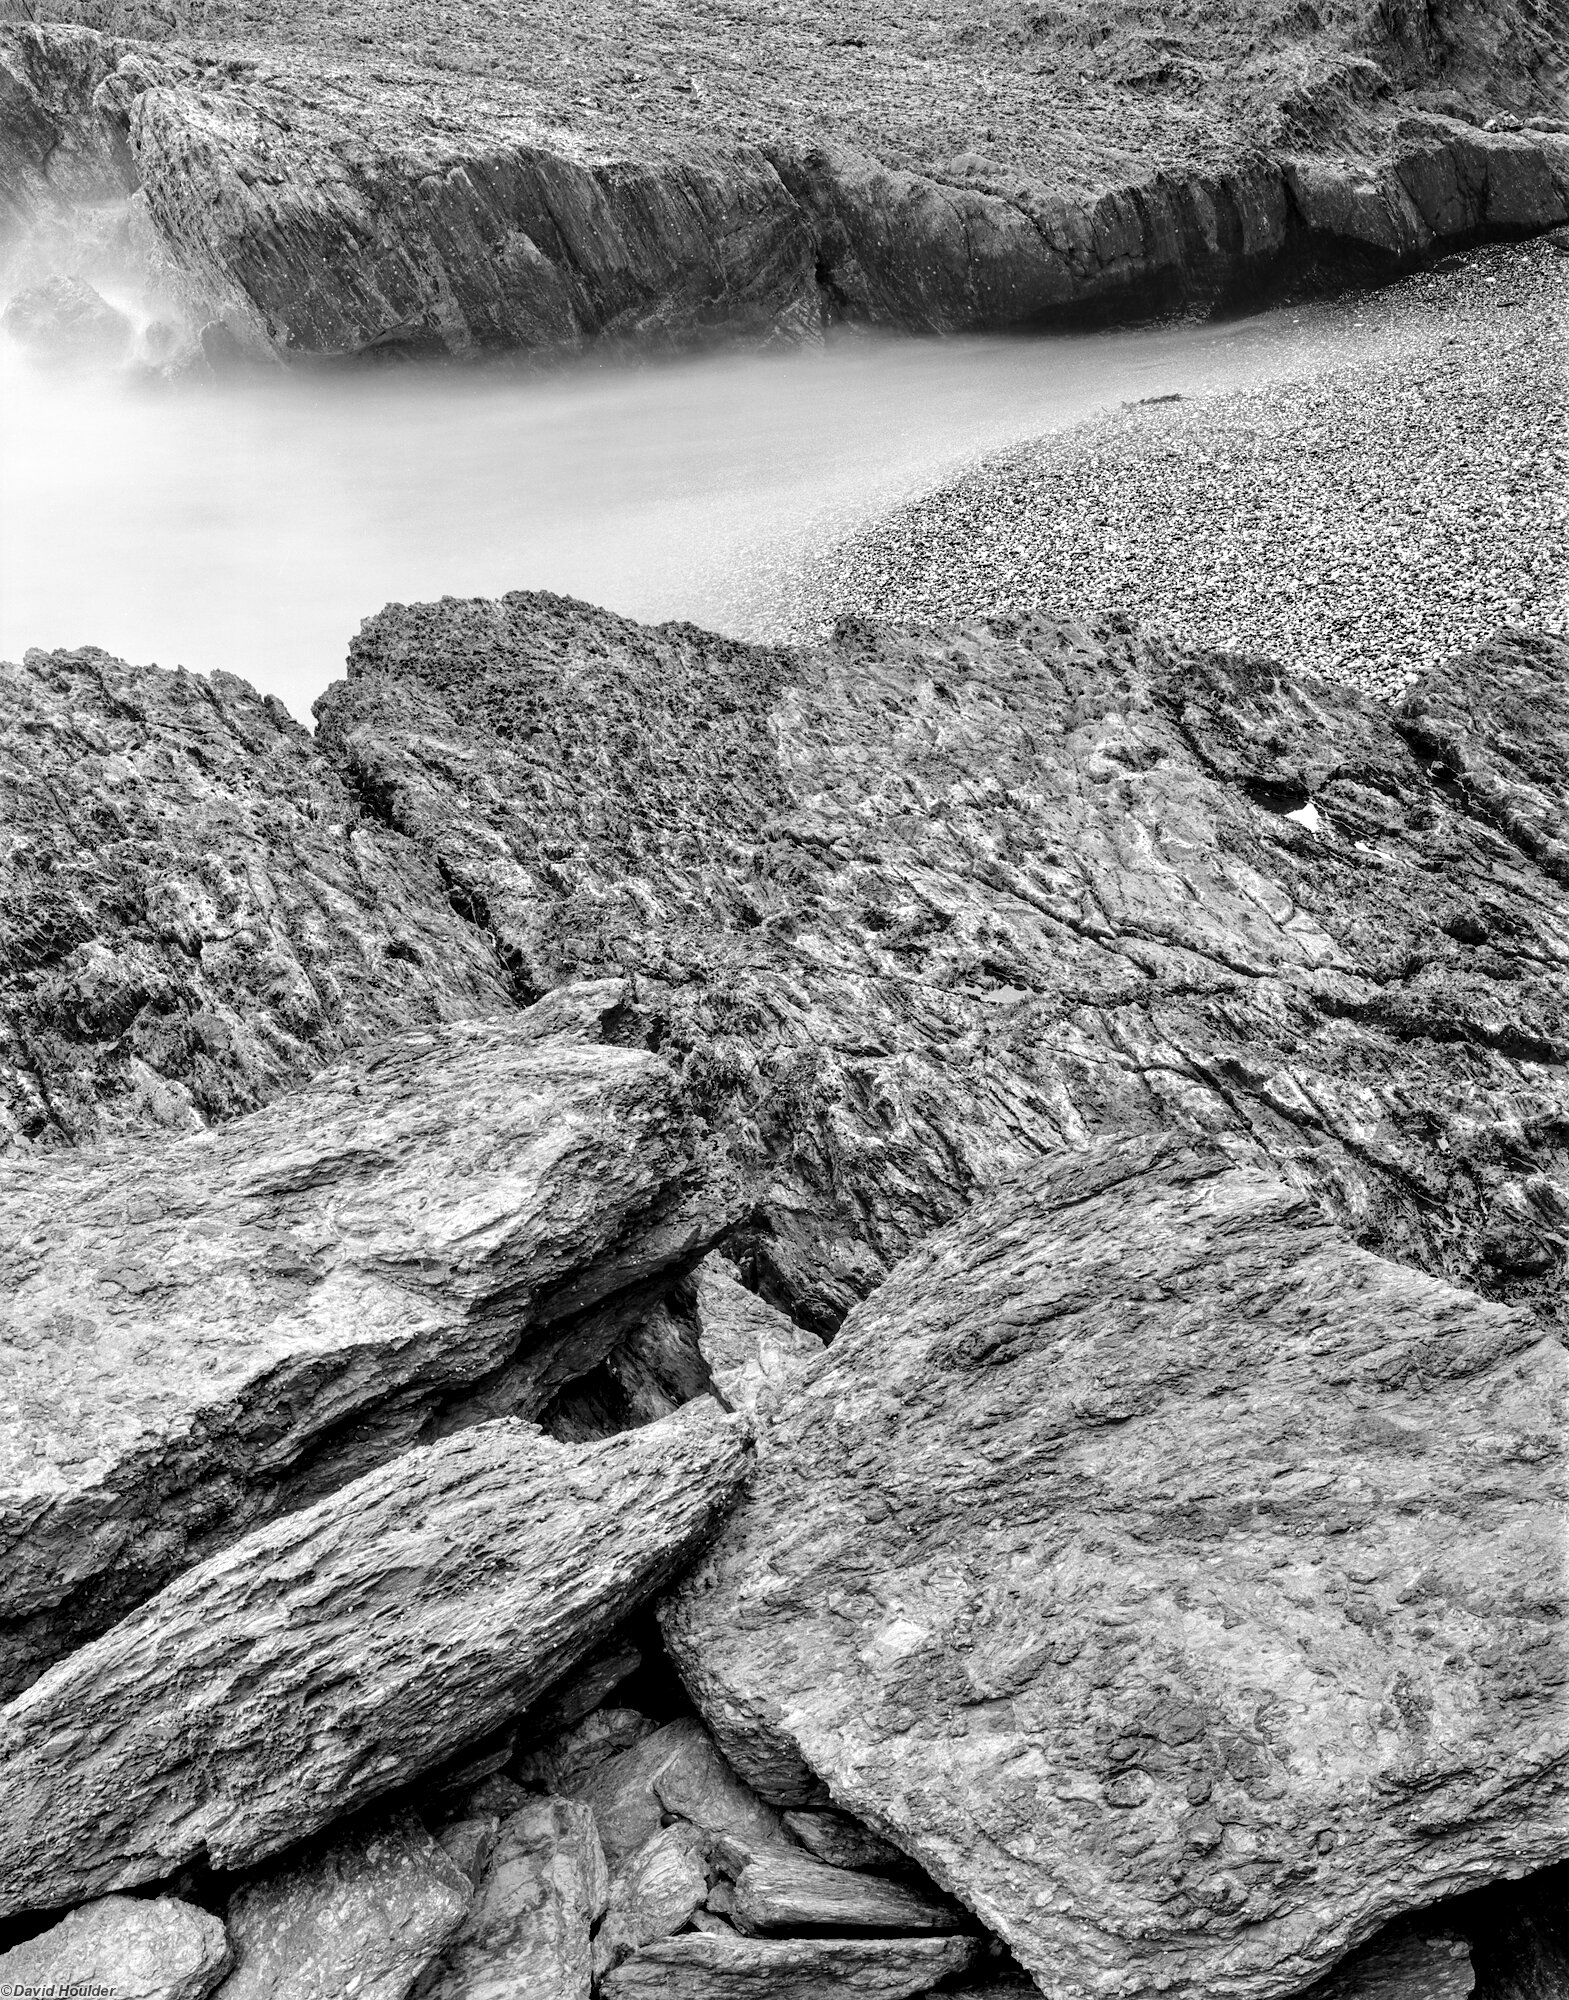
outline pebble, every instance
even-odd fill
[[[1177,643],[1264,655],[1393,698],[1432,664],[1509,627],[1565,630],[1565,551],[1569,544],[1564,327],[1569,235],[1468,253],[1385,291],[1357,296],[1309,373],[1264,387],[1124,407],[996,456],[851,537],[816,566],[807,597],[814,626],[844,612],[937,621],[1037,608],[1065,618],[1119,610]]]

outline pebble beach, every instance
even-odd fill
[[[848,539],[805,582],[800,628],[849,612],[926,621],[1040,608],[1064,616],[1120,610],[1175,641],[1273,657],[1391,696],[1433,663],[1510,626],[1564,630],[1569,456],[1564,367],[1569,234],[1478,251],[1356,301],[1312,373],[1261,388],[1131,405],[1000,454]]]

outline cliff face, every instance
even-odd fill
[[[6,236],[46,233],[85,205],[123,209],[134,252],[179,296],[193,323],[214,320],[257,355],[334,355],[386,349],[459,353],[574,348],[596,341],[808,338],[828,316],[926,331],[1030,326],[1231,299],[1315,268],[1335,277],[1389,275],[1447,247],[1546,229],[1569,219],[1569,139],[1551,129],[1482,130],[1459,98],[1399,92],[1383,70],[1373,109],[1321,80],[1242,122],[1202,152],[1163,129],[1085,176],[1015,144],[911,142],[897,119],[880,125],[770,105],[766,79],[735,80],[700,121],[653,117],[631,91],[608,112],[599,100],[456,87],[445,54],[423,76],[332,64],[320,51],[273,47],[265,57],[122,43],[81,30],[24,27],[0,39],[0,174],[7,186]],[[1341,105],[1326,145],[1323,104]],[[954,88],[980,88],[960,64]]]

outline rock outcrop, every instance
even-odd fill
[[[1131,1138],[1026,1168],[915,1254],[848,1321],[798,1394],[764,1416],[757,1481],[723,1536],[666,1606],[666,1632],[690,1690],[736,1770],[779,1805],[808,1803],[817,1785],[908,1852],[1002,1936],[1053,2000],[1149,1995],[1264,2000],[1297,1992],[1388,1919],[1511,1869],[1541,1868],[1569,1854],[1562,1426],[1569,1356],[1531,1317],[1356,1249],[1294,1188],[1213,1146]]]
[[[318,704],[321,743],[362,797],[424,852],[488,925],[525,993],[589,975],[631,979],[625,1026],[675,1056],[751,1182],[753,1218],[729,1246],[751,1285],[823,1333],[914,1244],[1018,1163],[1106,1131],[1187,1129],[1262,1147],[1367,1247],[1468,1285],[1556,1310],[1569,1227],[1566,973],[1569,901],[1547,830],[1564,807],[1569,731],[1564,652],[1555,642],[1508,639],[1435,675],[1399,714],[1353,691],[1238,657],[1171,654],[1111,626],[1077,630],[1026,617],[925,632],[844,621],[831,644],[795,653],[746,646],[680,626],[646,628],[557,597],[525,595],[386,609],[354,641],[349,676]],[[1469,741],[1528,745],[1491,784],[1453,769],[1431,748],[1439,713],[1468,716]]]
[[[472,1901],[472,1884],[412,1813],[367,1822],[292,1855],[285,1865],[244,1886],[229,1902],[224,1917],[237,1964],[220,1991],[220,2000],[330,2000],[348,1994],[356,2000],[402,2000],[462,1924]]]
[[[406,1028],[511,1011],[511,987],[483,932],[456,913],[431,862],[363,811],[284,709],[235,677],[133,667],[87,648],[0,668],[0,1149],[56,1146],[134,1130],[197,1130],[256,1107],[350,1048]]]
[[[197,1855],[222,1868],[246,1867],[416,1778],[522,1710],[693,1558],[736,1495],[748,1467],[745,1427],[705,1399],[660,1424],[587,1448],[560,1447],[522,1422],[493,1422],[413,1452],[196,1566],[97,1640],[72,1654],[0,1713],[0,1912],[56,1906],[166,1876]]]
[[[1569,143],[1550,130],[1483,131],[1468,118],[1407,104],[1316,151],[1287,126],[1271,143],[1239,133],[1217,161],[1125,159],[1120,177],[1056,180],[1048,168],[976,148],[911,156],[901,119],[868,146],[739,104],[707,129],[625,115],[606,121],[593,99],[549,108],[450,88],[448,59],[413,89],[277,47],[269,60],[139,46],[70,29],[17,27],[0,44],[5,84],[0,136],[13,233],[46,228],[65,204],[129,202],[126,233],[193,321],[217,321],[229,340],[267,356],[573,347],[598,339],[674,340],[714,333],[793,339],[816,334],[826,316],[926,330],[1029,325],[1226,298],[1314,267],[1339,275],[1390,274],[1444,247],[1549,228],[1569,218]],[[971,60],[953,50],[950,74],[966,78]]]
[[[233,1962],[223,1923],[205,1911],[165,1895],[145,1900],[113,1895],[75,1909],[59,1923],[11,1951],[0,1953],[0,1990],[9,1995],[111,1994],[118,2000],[208,2000]]]
[[[0,1583],[0,1684],[12,1689],[255,1519],[311,1500],[420,1439],[482,1416],[536,1415],[565,1380],[595,1366],[651,1298],[726,1225],[725,1180],[667,1065],[646,1053],[574,1041],[559,996],[533,1015],[412,1032],[334,1067],[301,1092],[205,1135],[0,1162],[4,1444],[0,1448],[5,1564]]]

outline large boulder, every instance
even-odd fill
[[[1063,628],[1034,616],[922,631],[846,621],[824,646],[795,653],[747,646],[684,626],[645,627],[558,597],[518,593],[503,599],[389,607],[362,628],[342,681],[318,703],[322,747],[484,917],[525,989],[611,973],[634,980],[626,1027],[681,1057],[753,1185],[752,1223],[731,1245],[748,1281],[815,1331],[828,1332],[907,1250],[1017,1165],[1109,1131],[1186,1129],[1264,1148],[1284,1176],[1316,1193],[1362,1245],[1477,1288],[1558,1309],[1569,1216],[1562,1134],[1569,1116],[1569,896],[1548,830],[1569,793],[1569,670],[1560,644],[1512,639],[1435,677],[1400,715],[1352,691],[1256,661],[1172,653],[1114,627]],[[1469,776],[1504,738],[1529,744],[1529,806]],[[1432,748],[1439,710],[1463,710],[1472,758],[1459,777]]]
[[[1569,1854],[1569,1658],[1563,1642],[1566,1352],[1527,1312],[1491,1303],[1356,1248],[1296,1188],[1212,1146],[1138,1137],[1028,1167],[913,1256],[849,1320],[801,1389],[763,1418],[754,1490],[665,1611],[667,1639],[720,1746],[742,1776],[783,1806],[810,1801],[817,1785],[910,1854],[1002,1936],[1053,2000],[1267,2000],[1296,1992],[1399,1912]]]
[[[254,1520],[318,1496],[418,1439],[480,1415],[536,1414],[566,1379],[596,1365],[650,1295],[698,1254],[727,1221],[725,1179],[668,1066],[646,1053],[586,1042],[606,997],[591,991],[588,1026],[571,1019],[563,994],[532,1015],[413,1032],[341,1062],[302,1091],[205,1135],[0,1161],[0,1412],[0,1511],[8,1557],[0,1584],[0,1689],[13,1687]]]
[[[130,666],[92,648],[0,664],[0,1152],[135,1131],[192,1130],[254,1108],[354,1046],[411,1027],[510,1011],[511,986],[484,930],[456,912],[430,859],[380,823],[323,763],[308,732],[238,677]]]
[[[144,1899],[110,1895],[71,1911],[62,1921],[0,1956],[0,1992],[9,1995],[113,1994],[116,2000],[207,2000],[234,1961],[223,1922],[206,1911],[168,1896]]]
[[[218,1868],[247,1867],[423,1774],[522,1710],[694,1557],[736,1495],[749,1466],[745,1425],[705,1398],[660,1423],[592,1447],[564,1448],[519,1421],[490,1422],[410,1453],[285,1519],[268,1524],[185,1574],[96,1641],[69,1656],[0,1713],[0,1912],[60,1906],[107,1890],[164,1878],[199,1855]]]

